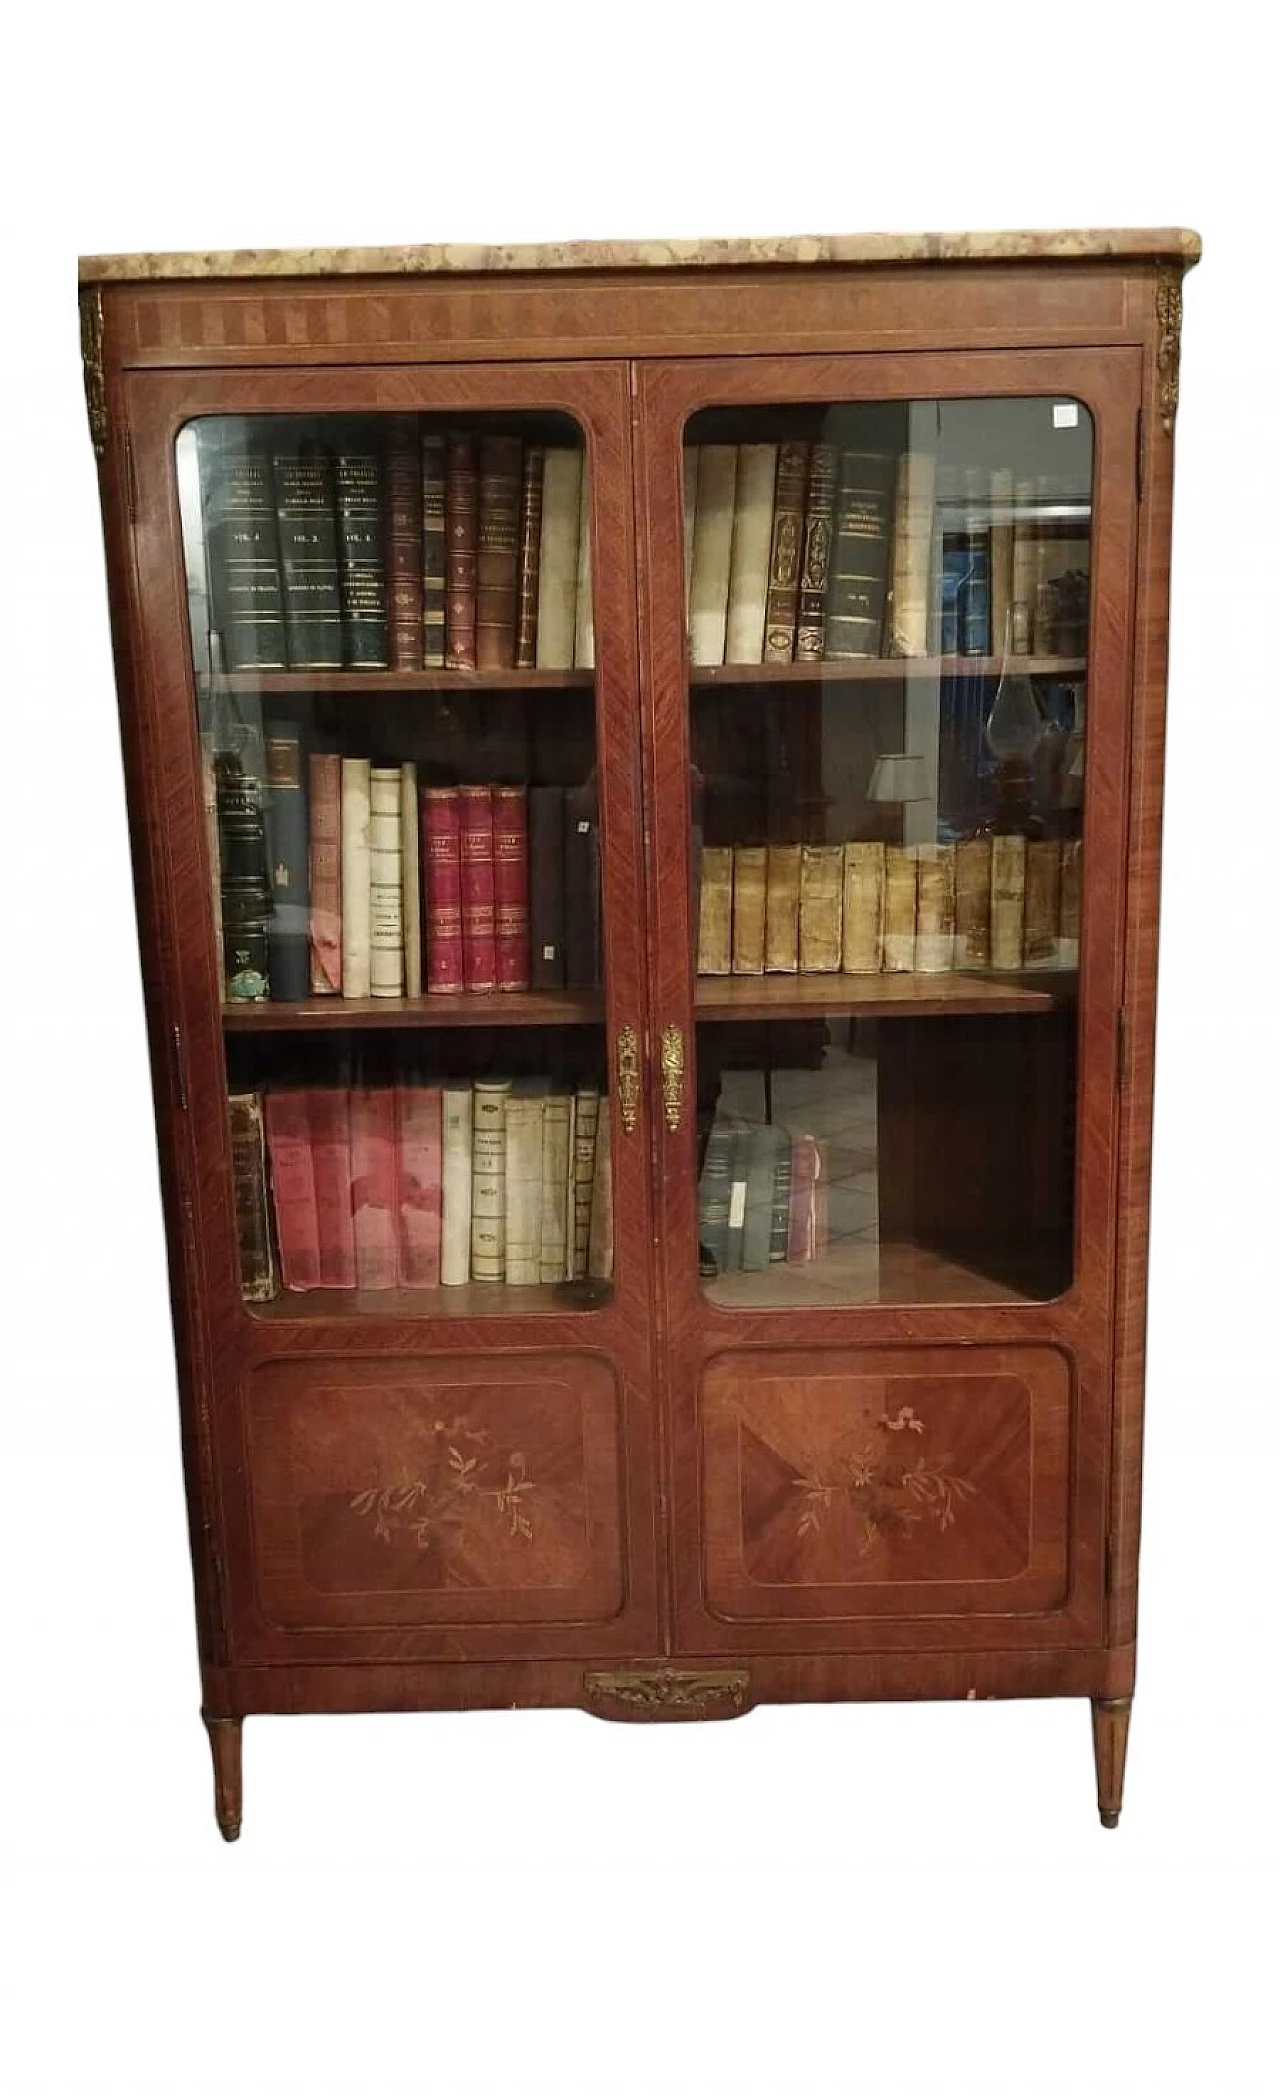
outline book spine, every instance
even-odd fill
[[[477,1282],[502,1282],[505,1278],[506,1138],[506,1109],[512,1083],[501,1081],[478,1081],[474,1087],[473,1120],[471,1231],[471,1276]]]
[[[825,657],[834,660],[873,658],[882,654],[890,524],[889,461],[883,455],[847,449],[841,452],[826,606]]]
[[[529,794],[530,979],[534,989],[561,988],[565,982],[565,790],[554,785],[531,787]]]
[[[733,847],[704,847],[701,852],[698,915],[697,974],[707,976],[721,976],[731,974],[733,898]]]
[[[352,1191],[356,1284],[361,1291],[396,1288],[398,1280],[399,1208],[397,1181],[396,1093],[391,1087],[357,1087],[351,1094],[351,1135]]]
[[[889,844],[885,849],[885,875],[882,956],[882,967],[888,973],[908,973],[914,971],[918,872],[918,864],[911,847]]]
[[[593,1160],[593,1174],[587,1262],[587,1275],[594,1279],[608,1282],[612,1278],[614,1267],[614,1221],[611,1158],[611,1122],[608,1096],[601,1095]]]
[[[795,655],[796,661],[820,661],[824,655],[827,587],[830,564],[837,467],[836,447],[815,443],[810,451],[806,489],[803,548],[798,598]]]
[[[492,793],[488,785],[470,784],[459,787],[462,949],[464,989],[473,993],[488,993],[497,988],[494,845]]]
[[[733,1125],[717,1118],[708,1133],[698,1185],[698,1232],[700,1265],[708,1275],[715,1276],[727,1270],[728,1242],[734,1136]]]
[[[1079,966],[1080,939],[1081,869],[1081,842],[1077,839],[1063,841],[1061,858],[1059,917],[1058,961],[1060,967],[1073,970]]]
[[[768,1264],[778,1264],[786,1261],[790,1213],[792,1158],[792,1146],[786,1130],[777,1131],[779,1140],[774,1154],[768,1243]]]
[[[446,659],[446,606],[448,563],[448,548],[446,518],[446,441],[442,433],[425,430],[421,442],[422,574],[422,659],[424,668],[444,668]]]
[[[221,853],[218,827],[217,774],[215,756],[215,740],[212,732],[202,732],[200,736],[202,799],[209,878],[209,891],[217,952],[222,955]]]
[[[959,841],[955,849],[955,966],[960,969],[987,968],[991,960],[991,841],[989,836]]]
[[[736,846],[732,848],[733,888],[731,974],[763,975],[764,964],[767,869],[767,852],[764,846]]]
[[[783,443],[779,448],[774,512],[772,525],[764,655],[768,662],[791,662],[795,656],[799,589],[803,552],[806,490],[810,447],[802,443]]]
[[[1010,653],[1012,632],[1011,611],[1013,599],[1013,476],[1007,469],[996,469],[991,476],[992,519],[989,539],[990,555],[991,625],[992,653],[1001,656]]]
[[[540,558],[546,447],[532,443],[525,448],[520,500],[519,549],[515,663],[518,668],[536,667],[537,618],[540,574]]]
[[[885,887],[885,847],[877,841],[851,841],[844,846],[843,889],[842,968],[846,974],[877,974],[881,970]]]
[[[764,968],[769,973],[796,973],[799,965],[799,925],[801,846],[784,844],[769,846],[767,856]]]
[[[991,963],[994,970],[1017,971],[1022,967],[1027,841],[1021,834],[995,835],[991,841]]]
[[[898,464],[894,515],[888,654],[902,659],[927,655],[934,523],[935,460],[932,453],[916,450],[902,454]]]
[[[809,1264],[816,1256],[816,1184],[819,1164],[818,1143],[810,1133],[799,1133],[793,1137],[791,1150],[790,1197],[786,1257],[789,1265]]]
[[[513,1091],[507,1100],[505,1121],[504,1278],[509,1286],[527,1287],[539,1283],[541,1252],[544,1100]]]
[[[577,543],[578,559],[575,596],[574,642],[573,664],[578,668],[593,668],[595,659],[592,566],[592,510],[589,462],[584,459],[581,478],[579,525]]]
[[[396,1093],[396,1121],[398,1144],[397,1188],[399,1209],[398,1275],[401,1287],[419,1289],[436,1288],[441,1282],[442,1179],[441,1090],[438,1086],[401,1086]]]
[[[277,1294],[268,1205],[262,1102],[260,1094],[249,1092],[228,1095],[231,1142],[231,1155],[242,1296],[247,1303],[267,1302]]]
[[[399,805],[401,868],[401,903],[403,930],[404,995],[416,999],[422,994],[422,931],[419,804],[416,761],[401,763]]]
[[[441,1230],[440,1279],[442,1286],[461,1286],[471,1279],[471,1227],[473,1160],[473,1093],[469,1084],[446,1085],[442,1090],[441,1117]]]
[[[539,557],[535,660],[538,669],[566,669],[572,667],[574,652],[583,452],[573,447],[549,447],[546,453],[543,478],[543,502]]]
[[[990,556],[989,529],[984,519],[982,504],[985,491],[981,471],[974,469],[966,473],[964,536],[968,555],[967,570],[961,585],[958,609],[959,644],[961,653],[973,656],[988,655],[991,647],[990,596]]]
[[[538,1280],[545,1284],[557,1284],[569,1279],[572,1186],[573,1182],[572,1140],[574,1113],[573,1095],[553,1093],[543,1103],[542,1130],[540,1237]]]
[[[289,1090],[268,1092],[265,1101],[265,1122],[277,1240],[282,1280],[287,1291],[306,1291],[320,1286],[319,1232],[306,1092]]]
[[[948,844],[921,844],[914,848],[917,864],[916,926],[914,952],[914,970],[923,973],[945,973],[953,967],[955,935],[955,861],[953,848]]]
[[[381,461],[371,433],[351,431],[343,436],[337,460],[336,480],[343,628],[343,653],[346,666],[363,669],[389,667],[384,510]]]
[[[229,1002],[261,1002],[270,996],[268,932],[270,905],[261,781],[244,773],[236,755],[224,752],[215,757],[217,815],[219,830],[222,906],[224,994]]]
[[[446,518],[447,548],[445,623],[445,666],[455,669],[476,669],[476,599],[478,548],[478,480],[476,440],[468,431],[451,432],[447,442]]]
[[[278,443],[272,458],[289,667],[296,669],[337,669],[343,665],[343,633],[333,468],[312,430],[301,432],[293,448]]]
[[[343,997],[350,999],[370,996],[371,971],[371,767],[368,759],[343,758],[341,762],[341,910],[342,932],[341,980]]]
[[[318,1234],[319,1286],[351,1289],[356,1283],[349,1093],[344,1089],[314,1086],[305,1093],[312,1157]]]
[[[593,782],[565,791],[565,845],[566,985],[576,988],[590,988],[599,985],[601,963],[600,940],[601,924],[600,860],[595,787]]]
[[[341,866],[342,812],[342,759],[335,753],[312,753],[309,760],[308,849],[310,913],[309,918],[309,988],[311,995],[335,995],[342,989],[342,889]]]
[[[726,629],[725,662],[757,665],[763,661],[778,448],[776,444],[744,444],[739,447],[730,564]]]
[[[461,851],[461,804],[457,788],[424,788],[422,795],[422,850],[426,907],[427,993],[460,993],[464,987]]]
[[[742,1267],[746,1272],[762,1272],[770,1265],[777,1163],[785,1147],[789,1162],[789,1147],[783,1129],[764,1123],[753,1128],[749,1137],[742,1251]]]
[[[1060,899],[1061,844],[1057,839],[1028,841],[1025,862],[1025,896],[1023,934],[1023,966],[1031,970],[1057,967]]]
[[[689,622],[689,655],[692,665],[715,665],[724,663],[738,454],[736,445],[701,445],[698,457],[698,482],[693,545]]]
[[[725,1271],[732,1274],[743,1270],[748,1178],[752,1133],[748,1124],[740,1123],[734,1127],[731,1158],[726,1259]]]
[[[387,461],[387,549],[389,648],[392,669],[411,671],[423,668],[423,632],[424,628],[422,478],[417,418],[412,415],[397,415],[389,418]]]
[[[587,1273],[595,1152],[601,1096],[594,1088],[579,1088],[575,1100],[573,1144],[573,1204],[566,1280],[584,1279]]]
[[[220,638],[223,669],[230,671],[287,668],[286,630],[274,494],[267,454],[246,418],[217,416],[201,423],[199,446],[200,477],[212,623]]]
[[[1011,570],[1011,591],[1008,654],[1027,654],[1031,653],[1032,627],[1039,576],[1039,540],[1035,516],[1036,484],[1033,478],[1019,478],[1014,483],[1013,494],[1015,513],[1012,529]]]
[[[799,966],[802,973],[839,973],[842,944],[843,855],[842,846],[806,846],[802,848],[799,919]]]
[[[403,871],[401,837],[401,774],[398,767],[385,768],[373,767],[370,773],[370,996],[403,998],[405,976],[404,961]]]
[[[528,829],[528,798],[525,786],[496,786],[492,793],[496,980],[499,991],[523,991],[530,987],[530,926]]]
[[[482,670],[514,667],[519,583],[520,519],[522,448],[520,439],[486,434],[479,443],[479,502],[476,581],[476,664]]]
[[[310,923],[308,881],[308,823],[300,733],[295,724],[271,723],[266,732],[267,821],[270,847],[271,916],[268,928],[269,975],[273,1000],[306,1000],[310,981]]]

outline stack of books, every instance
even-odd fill
[[[733,1114],[718,1112],[707,1136],[698,1189],[699,1265],[704,1276],[763,1270],[774,1264],[804,1265],[821,1257],[829,1245],[826,1147],[811,1134],[770,1123],[753,1123]]]

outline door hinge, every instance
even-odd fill
[[[175,1023],[171,1030],[175,1086],[179,1108],[185,1114],[188,1110],[188,1101],[185,1083],[183,1049],[183,1044],[180,1026]]]
[[[1145,420],[1143,407],[1139,406],[1137,413],[1136,432],[1136,495],[1139,503],[1143,502],[1145,490]]]

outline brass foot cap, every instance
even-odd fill
[[[241,1824],[238,1820],[230,1823],[219,1823],[220,1832],[224,1840],[228,1843],[235,1842],[239,1838],[241,1831]]]
[[[1107,1829],[1114,1829],[1119,1825],[1120,1813],[1120,1808],[1105,1808],[1100,1810],[1100,1817],[1102,1826]]]

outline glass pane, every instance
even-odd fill
[[[176,441],[214,912],[223,967],[223,1007],[243,1294],[259,1316],[513,1312],[552,1305],[590,1309],[610,1293],[612,1196],[604,1034],[588,480],[581,429],[564,415],[438,417],[397,414],[361,417],[212,417],[187,426]]]
[[[1071,1282],[1076,1021],[1093,441],[1089,412],[1075,400],[996,399],[706,410],[687,425],[684,465],[693,863],[698,886],[696,1016],[700,1268],[706,1293],[721,1305],[966,1301],[1058,1295]]]

